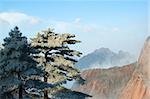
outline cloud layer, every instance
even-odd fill
[[[67,32],[65,31],[69,32],[76,31],[83,33],[100,32],[98,31],[107,32],[120,32],[120,29],[117,27],[108,27],[110,28],[102,26],[101,26],[97,24],[91,23],[83,23],[81,19],[82,18],[75,18],[74,20],[70,21],[60,21],[48,19],[43,19],[35,16],[31,16],[24,13],[16,12],[4,12],[0,13],[0,32],[4,31],[5,30],[7,29],[5,28],[14,28],[12,27],[17,26],[25,28],[25,29],[28,28],[32,27],[33,28],[34,26],[38,27],[42,24],[44,28],[51,26],[57,30],[61,32]],[[51,20],[49,21],[46,20]]]
[[[11,31],[9,30],[15,27],[16,26],[18,26],[22,29],[20,30],[26,33],[23,33],[27,36],[31,34],[31,32],[35,32],[35,29],[38,29],[41,25],[40,26],[41,21],[40,18],[33,16],[28,15],[24,13],[18,12],[1,12],[0,15],[0,35],[4,35],[1,37],[0,38],[1,39],[4,39],[2,38],[7,36],[9,31]],[[3,40],[0,40],[1,41]]]
[[[17,12],[3,12],[1,13],[0,14],[0,20],[2,20],[10,24],[11,25],[24,25],[22,24],[27,25],[34,25],[39,23],[40,21],[37,17],[31,16],[28,15],[23,13]]]
[[[77,35],[77,39],[81,40],[82,42],[79,49],[82,50],[83,53],[88,53],[96,49],[96,48],[103,47],[113,48],[113,50],[118,50],[118,45],[120,48],[121,49],[125,49],[125,51],[135,50],[135,48],[131,47],[136,44],[134,43],[142,44],[141,39],[143,35],[142,33],[141,35],[141,31],[146,30],[141,28],[137,31],[138,24],[132,25],[132,27],[122,26],[121,26],[114,24],[110,25],[108,22],[108,24],[98,23],[95,22],[95,23],[84,22],[84,19],[79,18],[81,17],[73,18],[75,19],[69,21],[48,19],[43,19],[43,18],[19,12],[0,12],[0,36],[0,42],[1,42],[3,38],[7,36],[9,31],[15,26],[19,26],[20,30],[24,33],[22,34],[30,38],[31,37],[32,37],[38,32],[50,27],[50,28],[54,28],[55,33],[56,32],[65,33],[72,33],[76,35]],[[131,43],[130,44],[126,44],[127,41]],[[131,49],[127,49],[129,45]],[[136,39],[135,37],[134,35],[136,35]]]

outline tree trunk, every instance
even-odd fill
[[[44,90],[44,99],[48,99],[48,91],[46,90]],[[47,75],[45,73],[44,78],[44,82],[47,82]]]
[[[22,90],[22,85],[20,85],[19,90],[19,99],[23,99]]]
[[[48,90],[44,90],[44,99],[49,99],[48,96]],[[45,52],[45,56],[46,62],[44,63],[46,67],[46,65],[47,61],[48,63],[47,59],[48,53],[50,51],[46,51],[48,52]],[[45,73],[44,78],[44,82],[48,83],[47,82],[47,73]]]
[[[23,95],[22,91],[23,89],[21,84],[19,87],[19,99],[23,99]],[[18,78],[21,79],[19,72],[18,74]]]

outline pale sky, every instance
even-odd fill
[[[3,38],[7,36],[10,29],[17,25],[20,29],[23,34],[29,37],[33,37],[37,32],[50,27],[54,28],[56,32],[69,33],[75,34],[77,39],[81,40],[82,42],[81,44],[77,44],[75,48],[81,51],[85,55],[93,51],[98,48],[105,47],[109,48],[114,51],[122,50],[130,52],[131,54],[138,55],[140,50],[143,45],[144,41],[149,34],[148,31],[148,0],[0,0],[0,41],[2,42]]]

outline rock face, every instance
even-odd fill
[[[82,77],[86,79],[86,83],[83,85],[79,85],[75,84],[73,88],[75,90],[90,94],[90,95],[94,96],[93,97],[89,99],[150,99],[150,36],[146,41],[140,55],[137,63],[121,67],[116,67],[108,69],[99,69],[87,70],[82,72]],[[76,85],[78,86],[75,86]]]
[[[94,97],[88,99],[117,99],[118,96],[120,92],[125,86],[129,80],[132,74],[136,67],[136,63],[134,64],[132,64],[121,67],[115,67],[108,69],[97,69],[87,70],[82,72],[82,77],[86,79],[86,81],[84,85],[80,85],[80,87],[78,84],[74,84],[73,88],[72,89],[76,91],[80,91],[84,93],[86,93],[93,96]]]
[[[150,99],[150,37],[146,40],[143,50],[142,48],[141,54],[138,61],[138,66],[134,72],[133,76],[132,77],[125,88],[124,88],[122,92],[119,96],[119,99]]]
[[[98,49],[91,53],[83,57],[77,62],[76,66],[82,70],[95,68],[109,68],[115,66],[121,66],[135,62],[136,60],[133,56],[128,53],[129,52],[120,51],[117,53],[114,52],[107,48],[102,48]]]

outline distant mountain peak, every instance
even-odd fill
[[[92,53],[112,53],[112,51],[108,48],[103,48],[103,47],[99,49],[97,49]]]
[[[76,65],[78,67],[81,69],[96,68],[107,68],[115,66],[120,66],[132,63],[136,61],[136,58],[135,58],[127,52],[125,52],[121,50],[117,53],[116,53],[112,51],[108,48],[107,48],[101,47],[103,48],[97,49],[91,53],[82,57]]]
[[[108,48],[107,48],[101,47],[103,48],[97,49],[93,52],[108,52],[112,51]]]

